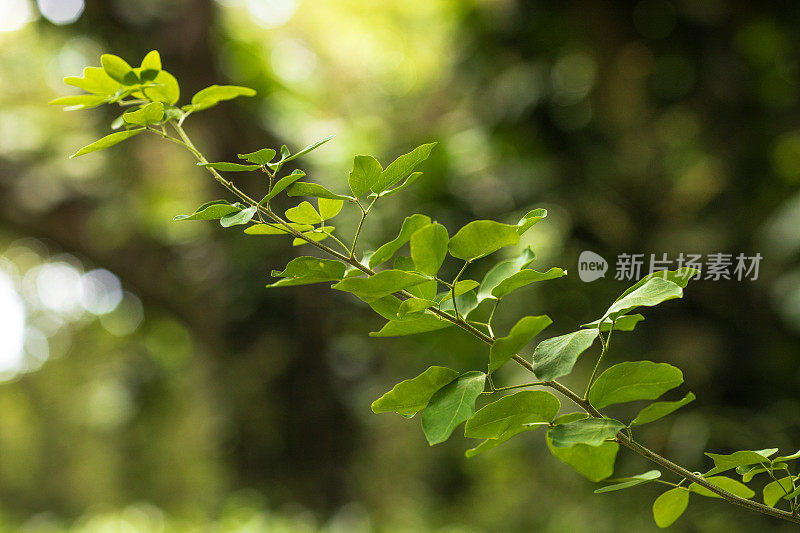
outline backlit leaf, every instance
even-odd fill
[[[786,476],[786,477],[772,482],[766,485],[763,490],[763,500],[766,506],[775,507],[778,502],[788,494],[791,494],[795,488],[792,482],[792,476]]]
[[[323,186],[312,182],[296,182],[287,189],[287,195],[292,197],[299,196],[306,196],[339,201],[347,200],[351,199],[347,196],[341,195],[332,192]]]
[[[403,245],[409,241],[413,233],[432,222],[428,216],[420,214],[414,214],[405,218],[398,236],[393,240],[379,247],[372,255],[369,260],[369,267],[372,268],[390,259]]]
[[[614,327],[614,331],[632,331],[639,322],[644,320],[644,316],[640,314],[635,314],[631,315],[626,315],[618,317],[613,321],[607,317],[603,319],[600,329],[603,333],[611,330],[612,322]],[[601,323],[601,318],[593,322],[581,325],[582,328],[592,328],[596,329]]]
[[[642,474],[632,476],[627,478],[612,479],[606,480],[610,482],[614,482],[614,484],[602,487],[593,491],[596,493],[601,493],[612,492],[629,488],[653,481],[661,476],[661,472],[657,470],[651,470]]]
[[[690,493],[686,488],[675,488],[665,492],[658,497],[655,501],[652,508],[654,519],[658,527],[665,528],[673,524],[684,512],[688,505]]]
[[[249,226],[244,231],[245,234],[252,235],[284,235],[292,233],[281,225],[276,223],[263,223]],[[289,226],[299,232],[305,232],[313,230],[313,226],[309,225],[300,224],[289,222]]]
[[[66,96],[55,99],[49,102],[49,105],[60,105],[69,106],[64,110],[76,110],[93,108],[108,102],[109,98],[108,96],[100,94],[81,94],[83,95]]]
[[[286,210],[285,215],[287,219],[293,222],[304,224],[317,224],[322,222],[323,220],[321,216],[313,206],[308,201],[302,201],[299,205]]]
[[[434,445],[445,441],[459,425],[470,418],[475,412],[475,403],[478,397],[483,390],[486,377],[485,373],[472,371],[461,375],[434,393],[422,414],[422,425],[423,431],[430,445]]]
[[[318,209],[320,214],[325,221],[333,218],[339,214],[343,206],[343,200],[338,199],[318,198]]]
[[[269,148],[264,148],[253,152],[242,154],[238,154],[239,158],[254,164],[261,165],[265,165],[271,161],[276,154],[276,150]]]
[[[383,169],[380,164],[374,157],[367,155],[358,155],[354,157],[353,168],[348,177],[348,184],[354,196],[359,197],[371,189],[378,180]]]
[[[337,281],[343,278],[345,270],[345,264],[339,261],[306,256],[302,256],[294,259],[288,263],[283,271],[272,270],[272,277],[280,277],[285,278],[266,286],[269,288],[302,285],[324,282]]]
[[[624,362],[613,366],[603,372],[594,383],[589,392],[588,398],[591,404],[598,409],[615,404],[639,400],[652,400],[683,383],[683,375],[679,369],[666,363],[656,363],[649,361],[637,361],[633,362]]]
[[[410,417],[427,406],[434,393],[457,378],[460,374],[456,371],[445,367],[432,366],[417,377],[400,382],[389,391],[373,402],[371,408],[374,413],[396,412],[406,417]]]
[[[683,289],[674,282],[657,277],[649,279],[645,282],[621,297],[611,305],[604,315],[603,320],[608,317],[612,319],[623,315],[640,306],[654,306],[668,300],[682,297],[683,293]]]
[[[723,476],[714,476],[705,478],[709,483],[718,487],[739,497],[748,499],[754,496],[755,492],[739,481]],[[723,498],[708,489],[695,483],[689,485],[689,490],[703,496],[715,498]]]
[[[274,184],[270,192],[259,201],[258,205],[261,205],[267,202],[291,185],[300,179],[305,176],[305,172],[298,169],[292,172],[291,174],[280,179]]]
[[[546,315],[539,316],[527,316],[519,320],[512,328],[507,336],[496,339],[490,349],[490,355],[489,372],[492,373],[506,363],[523,348],[537,335],[553,321]]]
[[[420,229],[413,233],[410,239],[410,243],[411,257],[414,263],[416,270],[422,273],[435,276],[439,270],[447,254],[447,249],[449,238],[447,230],[443,225],[434,222]]]
[[[164,119],[164,104],[161,102],[152,102],[135,111],[128,112],[123,114],[123,120],[129,124],[139,126],[147,126],[159,123]]]
[[[625,427],[623,423],[616,420],[604,418],[586,418],[563,424],[559,424],[549,429],[548,434],[554,447],[568,448],[578,444],[584,444],[590,446],[599,446],[607,440],[612,439],[619,431]]]
[[[520,426],[538,423],[551,423],[556,416],[560,408],[560,402],[553,394],[543,391],[522,391],[502,398],[481,408],[467,422],[465,429],[465,436],[470,438],[487,439],[499,438],[507,432]]]
[[[348,278],[333,286],[334,289],[352,293],[365,301],[369,302],[424,282],[429,279],[419,274],[405,271],[392,269],[383,271],[366,278]]]
[[[452,322],[442,319],[430,314],[426,314],[421,317],[416,319],[403,321],[404,320],[392,320],[387,323],[378,331],[368,333],[372,337],[389,337],[409,335],[434,331],[453,326]]]
[[[241,225],[249,223],[255,215],[257,210],[255,205],[237,212],[223,216],[220,220],[221,227],[231,227],[237,225]]]
[[[763,450],[753,451],[749,450],[737,451],[731,454],[723,454],[705,453],[714,461],[715,467],[709,471],[706,475],[714,475],[740,466],[744,466],[753,464],[764,465],[769,465],[770,462],[769,457],[777,452],[778,448],[772,448]]]
[[[668,415],[687,404],[692,402],[695,398],[694,394],[690,392],[683,399],[676,401],[657,402],[650,405],[641,410],[630,424],[630,426],[641,425],[649,423]]]
[[[539,343],[534,350],[533,361],[534,372],[539,379],[546,380],[552,380],[569,374],[581,354],[592,345],[598,334],[597,330],[580,330],[572,333],[548,339]]]
[[[408,176],[414,169],[418,165],[424,161],[429,155],[436,143],[424,144],[416,148],[409,153],[400,156],[383,170],[380,175],[371,188],[374,193],[378,194],[387,189],[397,182]]]
[[[177,221],[186,220],[216,220],[220,219],[224,216],[241,211],[242,207],[238,204],[231,204],[224,200],[217,200],[201,205],[195,212],[190,215],[176,215],[173,220]]]
[[[137,128],[113,133],[102,138],[82,148],[69,158],[73,158],[110,147],[141,133],[146,130],[143,128]]]
[[[300,157],[310,152],[324,144],[334,138],[334,135],[331,135],[306,147],[302,149],[296,153],[291,155],[287,155],[282,152],[282,158],[280,162],[278,162],[282,164],[291,161]]]
[[[504,247],[517,245],[519,241],[519,235],[517,231],[517,226],[501,223],[489,220],[479,220],[468,223],[463,227],[450,239],[449,248],[451,256],[467,261],[471,261],[488,255]]]
[[[192,97],[191,106],[185,106],[184,110],[198,111],[205,110],[218,104],[219,102],[233,99],[240,96],[254,96],[257,92],[251,88],[229,85],[213,85],[199,91]]]
[[[124,85],[132,85],[137,84],[139,80],[132,68],[126,61],[116,55],[108,54],[101,55],[101,63],[106,73],[111,78]]]
[[[492,290],[500,284],[504,280],[528,266],[534,259],[535,255],[533,251],[528,247],[516,258],[505,260],[498,263],[487,272],[482,281],[477,295],[479,302],[492,297]]]
[[[116,94],[121,87],[120,83],[109,76],[103,68],[97,67],[86,67],[81,77],[77,77],[73,76],[64,78],[64,82],[69,85],[77,87],[91,93],[107,96]]]
[[[620,445],[612,441],[607,441],[596,447],[583,444],[577,444],[568,448],[555,447],[550,437],[550,430],[547,434],[546,441],[550,452],[559,460],[569,465],[586,478],[596,482],[609,477],[613,474],[615,460]],[[555,422],[585,418],[587,415],[583,413],[573,413],[558,418]]]
[[[560,268],[555,267],[544,272],[540,272],[530,269],[523,269],[500,282],[491,292],[492,296],[496,298],[500,298],[518,289],[533,283],[555,279],[566,275],[566,271]]]

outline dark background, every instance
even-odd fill
[[[598,317],[628,283],[613,280],[614,260],[619,253],[762,253],[758,280],[691,283],[684,298],[649,311],[635,333],[617,335],[609,360],[649,359],[678,365],[698,400],[675,415],[641,430],[641,441],[695,471],[709,468],[701,452],[776,447],[789,454],[800,446],[800,267],[800,116],[797,30],[800,8],[795,2],[550,2],[409,0],[404,2],[175,0],[89,2],[76,22],[54,24],[27,0],[1,0],[7,18],[0,36],[0,266],[1,368],[0,401],[0,520],[8,529],[25,531],[100,530],[192,531],[215,527],[223,531],[656,531],[649,510],[658,486],[594,496],[594,486],[551,457],[535,431],[469,461],[462,454],[472,443],[458,436],[432,449],[426,445],[417,420],[370,413],[369,403],[394,384],[436,363],[465,371],[483,366],[486,349],[458,330],[394,339],[370,339],[382,321],[356,300],[320,285],[267,291],[268,274],[301,252],[280,239],[248,237],[210,222],[172,222],[172,217],[224,195],[180,148],[143,136],[107,151],[68,161],[66,156],[108,131],[115,109],[66,113],[43,104],[70,89],[59,82],[110,51],[135,64],[151,49],[160,50],[165,67],[181,81],[183,102],[206,85],[230,83],[256,88],[259,96],[218,106],[186,121],[188,132],[211,160],[234,160],[237,153],[285,143],[295,149],[332,133],[338,136],[301,164],[313,179],[342,192],[354,153],[372,153],[384,163],[424,142],[440,141],[415,187],[380,206],[363,237],[372,248],[393,237],[406,213],[425,213],[454,231],[473,218],[512,220],[538,206],[551,214],[522,240],[537,252],[536,269],[563,266],[570,276],[515,293],[499,310],[502,333],[522,314],[550,314],[552,336]],[[787,525],[696,495],[675,531],[790,531]],[[96,268],[114,273],[106,287],[117,307],[92,313],[78,290]],[[588,284],[577,279],[577,255],[588,248],[612,262],[607,278]],[[644,462],[621,451],[616,473],[627,476],[650,468]],[[254,196],[264,188],[257,177],[234,176]],[[591,370],[588,358],[566,382],[577,386]],[[356,222],[352,209],[336,220],[346,235]],[[514,383],[523,376],[510,367],[499,374],[501,383]],[[467,272],[479,280],[488,263]]]

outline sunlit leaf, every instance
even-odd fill
[[[607,317],[612,319],[625,314],[638,307],[645,306],[654,306],[668,300],[682,297],[683,293],[683,289],[678,285],[668,280],[658,277],[647,280],[646,282],[622,297],[612,304],[604,315],[603,320]]]
[[[242,154],[238,154],[239,158],[252,163],[260,165],[265,165],[271,161],[275,157],[276,153],[275,149],[268,148],[264,148],[253,152]]]
[[[390,259],[403,245],[409,241],[414,232],[431,223],[429,216],[418,214],[414,214],[405,218],[398,236],[394,239],[378,248],[372,255],[369,260],[369,267],[372,268]]]
[[[231,227],[237,225],[241,225],[249,223],[255,215],[257,210],[255,205],[237,212],[223,216],[220,220],[221,227]]]
[[[374,413],[396,412],[406,417],[410,417],[427,406],[434,393],[457,378],[460,374],[456,371],[445,367],[432,366],[417,377],[400,382],[389,391],[373,402],[371,408]]]
[[[487,439],[474,448],[469,449],[465,452],[465,456],[469,458],[492,449],[509,440],[516,435],[536,429],[543,426],[542,424],[533,424],[531,425],[522,425],[516,426],[510,429],[497,438]]]
[[[141,133],[146,130],[143,128],[137,128],[113,133],[102,138],[82,148],[74,154],[69,157],[74,158],[92,152],[108,148]]]
[[[421,177],[423,173],[421,172],[413,172],[404,180],[402,184],[392,189],[384,191],[380,193],[380,197],[384,198],[400,192],[402,191],[411,185]]]
[[[270,192],[259,201],[258,205],[262,205],[270,200],[286,189],[288,187],[300,179],[305,176],[305,172],[298,169],[293,171],[291,174],[280,179],[274,184]]]
[[[411,235],[410,242],[411,257],[414,263],[416,270],[422,273],[435,276],[439,270],[447,254],[447,249],[449,238],[447,230],[443,225],[434,222],[418,230]]]
[[[139,80],[132,67],[124,60],[116,55],[108,54],[101,55],[101,63],[107,75],[120,83],[128,86],[138,84]]]
[[[109,100],[108,96],[97,94],[82,94],[84,95],[66,96],[57,98],[49,102],[50,105],[60,105],[69,106],[64,110],[74,110],[94,108],[105,103]]]
[[[348,183],[354,197],[359,197],[371,189],[378,180],[383,169],[380,164],[374,157],[367,155],[358,155],[354,157],[353,168],[348,177]]]
[[[491,295],[496,298],[501,298],[510,293],[518,289],[533,283],[555,279],[566,275],[566,271],[560,268],[555,267],[544,272],[540,272],[530,269],[524,269],[510,276],[502,281],[491,291]]]
[[[695,395],[690,392],[683,399],[676,401],[657,402],[650,405],[641,410],[630,424],[630,426],[641,425],[649,423],[668,415],[687,404],[695,400]]]
[[[296,182],[287,189],[287,195],[292,197],[301,196],[315,197],[317,198],[342,201],[351,199],[349,197],[344,195],[340,195],[332,192],[323,186],[312,182]]]
[[[121,87],[120,83],[109,76],[103,68],[97,67],[85,67],[82,77],[77,77],[73,76],[64,78],[64,82],[69,85],[77,87],[91,93],[108,96],[116,94]]]
[[[201,205],[195,212],[190,215],[176,215],[173,220],[177,221],[186,220],[217,220],[227,215],[241,211],[242,207],[238,204],[231,204],[224,200],[217,200]]]
[[[554,446],[550,437],[550,431],[548,431],[546,441],[550,452],[561,461],[570,466],[589,480],[596,482],[609,477],[613,474],[615,460],[620,445],[612,441],[607,441],[596,447],[583,444],[577,444],[568,448],[563,448]],[[579,420],[587,417],[586,413],[572,413],[558,418],[553,423],[567,423],[571,421]]]
[[[310,152],[324,144],[334,138],[336,136],[331,135],[304,148],[292,155],[288,155],[288,149],[286,154],[282,151],[282,158],[280,162],[278,162],[282,164],[291,161],[300,157]]]
[[[501,223],[489,220],[477,220],[469,223],[463,227],[449,240],[449,251],[452,256],[463,260],[470,261],[486,256],[504,247],[517,245],[519,241],[519,235],[517,231],[517,226]]]
[[[152,102],[135,111],[128,112],[123,114],[123,121],[129,124],[139,126],[147,126],[159,123],[164,119],[164,104],[161,102]]]
[[[729,454],[723,454],[705,453],[714,461],[715,467],[705,475],[714,475],[740,466],[744,466],[753,464],[766,465],[770,463],[769,457],[777,452],[778,448],[772,448],[757,451],[747,450],[739,451]]]
[[[486,376],[483,372],[466,372],[434,393],[422,414],[422,425],[423,431],[430,445],[434,445],[446,441],[455,429],[475,413],[475,402],[483,390]]]
[[[739,481],[723,476],[706,477],[705,480],[713,485],[742,498],[748,499],[754,496],[755,492]],[[689,490],[703,496],[715,498],[722,498],[722,497],[708,489],[696,483],[692,483],[689,487]]]
[[[591,404],[598,409],[615,404],[639,400],[653,400],[684,382],[681,370],[666,363],[655,363],[650,361],[621,362],[604,371],[593,384],[589,392],[588,398]]]
[[[544,340],[537,345],[534,351],[533,358],[534,372],[539,379],[546,380],[551,380],[570,374],[579,356],[592,345],[598,334],[597,330],[580,330],[572,333]]]
[[[150,84],[151,86],[146,88],[141,91],[144,96],[154,101],[160,101],[167,104],[172,105],[176,104],[180,96],[180,88],[178,83],[174,76],[167,71],[161,70]]]
[[[212,85],[198,92],[192,97],[191,106],[185,106],[183,110],[200,111],[207,109],[216,105],[220,102],[230,100],[240,96],[254,96],[257,92],[252,89],[244,87],[228,85],[221,86],[219,85]]]
[[[304,224],[316,224],[320,223],[324,220],[314,207],[308,201],[302,201],[299,205],[286,210],[285,215],[287,219],[293,222]]]
[[[338,281],[343,278],[345,270],[345,264],[339,261],[333,260],[323,259],[307,256],[303,256],[294,259],[288,263],[283,271],[272,270],[271,276],[285,278],[266,286],[269,288],[302,285],[324,282]]]
[[[407,176],[413,171],[415,167],[427,159],[432,149],[438,143],[424,144],[416,148],[409,153],[400,156],[383,170],[380,175],[371,188],[374,193],[379,194]]]
[[[389,337],[410,335],[429,332],[453,326],[452,322],[442,319],[430,314],[426,314],[421,317],[416,319],[403,321],[404,320],[392,320],[387,323],[378,331],[368,333],[372,337]]]
[[[490,354],[489,373],[494,372],[507,362],[523,348],[537,335],[549,325],[553,322],[549,317],[545,315],[539,316],[527,316],[519,320],[512,328],[507,336],[496,339],[490,349]]]
[[[520,426],[538,423],[551,423],[556,416],[560,408],[560,402],[553,394],[543,391],[522,391],[502,398],[481,408],[467,422],[465,429],[465,436],[470,438],[487,439],[499,438],[507,432]]]
[[[492,297],[492,290],[500,284],[504,280],[528,266],[534,260],[535,254],[528,246],[520,255],[515,258],[502,261],[498,263],[487,272],[482,281],[477,295],[479,302]]]
[[[612,322],[614,331],[632,331],[639,322],[644,320],[644,316],[640,314],[635,314],[631,315],[626,315],[618,317],[613,321],[607,317],[602,320],[602,326],[601,323],[601,318],[590,323],[582,324],[581,328],[592,328],[597,329],[598,325],[600,325],[600,331],[607,332],[611,330]]]
[[[230,172],[238,172],[258,170],[261,165],[249,164],[251,165],[228,162],[211,162],[209,163],[197,163],[198,166],[207,167],[212,168],[216,170]]]
[[[372,301],[421,283],[427,281],[427,278],[419,274],[405,271],[392,269],[383,271],[366,278],[351,278],[343,280],[339,283],[333,286],[334,289],[352,293],[365,301]]]
[[[318,209],[320,214],[324,220],[328,220],[337,216],[343,207],[343,200],[338,199],[318,198]]]
[[[681,487],[668,490],[659,496],[655,501],[652,508],[654,519],[658,527],[663,528],[669,527],[683,514],[687,507],[689,502],[690,492],[686,489]]]
[[[614,482],[612,485],[605,486],[595,490],[594,493],[601,493],[612,492],[629,488],[650,482],[661,477],[661,472],[657,470],[651,470],[647,472],[625,478],[611,479],[605,481]]]
[[[157,50],[152,50],[145,55],[141,62],[140,67],[142,71],[149,70],[153,70],[160,71],[162,68],[162,64],[160,55]]]
[[[287,230],[287,229],[280,225],[275,223],[264,223],[260,224],[255,224],[248,227],[244,230],[244,233],[250,235],[284,235],[292,233]],[[299,232],[306,232],[314,229],[311,225],[300,224],[289,222],[289,226]]]
[[[613,419],[603,418],[586,418],[567,423],[555,425],[548,432],[549,437],[554,447],[568,448],[578,444],[584,444],[590,446],[599,446],[607,440],[612,439],[619,431],[625,427],[623,423]]]
[[[766,506],[775,507],[778,502],[788,494],[791,494],[795,488],[792,482],[792,476],[787,476],[783,478],[772,482],[766,485],[763,489],[763,500]]]

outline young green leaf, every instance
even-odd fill
[[[690,392],[683,399],[676,401],[655,402],[649,405],[640,411],[630,424],[631,427],[650,423],[670,414],[680,408],[695,400],[695,395]]]
[[[460,374],[456,371],[445,367],[432,366],[417,377],[400,382],[389,391],[373,402],[371,408],[374,413],[395,412],[406,417],[411,417],[418,412],[425,409],[434,393],[457,378]]]
[[[599,409],[610,405],[640,400],[652,400],[683,383],[683,375],[679,369],[666,363],[656,363],[649,361],[622,362],[611,367],[602,373],[593,384],[589,392],[588,399],[593,406]]]
[[[319,213],[325,221],[333,218],[339,214],[343,206],[343,200],[335,199],[319,198],[318,203]]]
[[[384,198],[400,192],[408,187],[416,181],[422,176],[423,172],[413,172],[404,180],[402,184],[392,189],[383,191],[380,195],[381,198]]]
[[[162,68],[162,64],[159,52],[157,50],[153,50],[146,54],[141,63],[140,67],[142,71],[149,70],[153,70],[160,71]]]
[[[211,162],[209,163],[197,163],[198,166],[206,167],[228,172],[238,172],[258,170],[261,165],[250,164],[250,165],[228,162]]]
[[[655,501],[652,508],[654,519],[658,527],[665,528],[673,524],[684,512],[688,505],[690,493],[686,488],[679,487],[667,491],[660,495]]]
[[[542,281],[551,280],[564,276],[568,273],[560,268],[554,267],[544,272],[540,272],[530,269],[523,269],[516,273],[501,281],[491,292],[492,297],[499,299],[516,290],[530,284]]]
[[[52,105],[61,105],[68,106],[64,109],[68,111],[93,108],[103,104],[109,101],[109,97],[105,95],[91,94],[82,94],[84,95],[66,96],[54,99],[47,104]]]
[[[786,456],[780,456],[774,459],[775,462],[779,462],[788,461],[800,458],[800,450],[798,450],[798,451],[790,455]]]
[[[325,226],[321,228],[316,228],[310,231],[304,232],[301,234],[305,237],[315,242],[320,242],[328,238],[335,229],[333,226]],[[308,244],[308,240],[301,238],[295,238],[292,242],[293,247]]]
[[[124,85],[130,86],[139,83],[139,79],[129,64],[124,60],[116,55],[108,54],[101,55],[101,63],[107,75],[111,78]]]
[[[302,285],[324,282],[337,281],[343,278],[345,270],[345,264],[335,260],[320,259],[315,257],[305,256],[301,256],[290,261],[283,271],[273,270],[271,274],[274,277],[280,277],[285,278],[266,286],[269,288]]]
[[[174,76],[167,71],[161,70],[153,80],[150,86],[134,93],[134,95],[148,98],[154,101],[159,101],[172,106],[179,100],[180,94],[180,88],[178,83]]]
[[[571,447],[577,444],[584,444],[590,446],[599,446],[607,440],[611,439],[621,430],[626,426],[623,423],[613,419],[603,418],[586,418],[567,423],[555,425],[548,432],[548,434],[553,446],[565,448]]]
[[[779,480],[774,481],[766,485],[763,490],[763,499],[766,506],[775,507],[778,502],[788,494],[790,494],[795,488],[792,482],[792,476],[787,476]]]
[[[470,313],[478,307],[478,302],[474,291],[468,291],[456,297],[456,302],[459,314],[463,317],[468,317]],[[439,306],[440,310],[445,311],[451,311],[454,309],[453,300],[447,298],[441,302]]]
[[[465,436],[469,438],[486,439],[492,439],[499,438],[507,432],[521,426],[539,423],[551,423],[556,416],[560,408],[560,402],[553,394],[543,391],[523,391],[502,398],[481,408],[467,422],[465,428]]]
[[[285,215],[287,219],[293,222],[304,224],[317,224],[323,222],[323,218],[309,202],[303,200],[299,205],[286,210]]]
[[[217,200],[201,205],[192,215],[178,215],[174,217],[173,221],[190,220],[217,220],[227,215],[241,211],[242,207],[238,204],[231,204],[224,200]]]
[[[620,445],[612,441],[607,441],[596,447],[583,444],[577,444],[568,448],[557,447],[553,445],[550,433],[552,429],[547,432],[546,441],[550,452],[558,459],[571,467],[588,479],[595,482],[608,478],[613,474],[615,459]],[[584,413],[572,413],[578,417],[586,417]],[[559,417],[554,423],[558,423],[560,419],[569,420],[569,418]]]
[[[282,159],[278,162],[281,164],[291,161],[300,157],[308,153],[324,144],[334,138],[334,135],[331,135],[306,147],[294,154],[288,156],[288,149],[285,153],[282,149]]]
[[[533,251],[528,247],[516,258],[505,260],[498,263],[487,272],[482,281],[477,296],[479,301],[483,301],[489,298],[493,298],[492,294],[492,290],[499,285],[502,281],[518,272],[529,265],[534,259],[535,255]]]
[[[552,380],[569,374],[581,354],[591,346],[598,335],[597,330],[580,330],[572,333],[544,340],[536,346],[533,356],[533,364],[534,372],[539,379],[546,380]]]
[[[450,239],[449,248],[451,256],[467,261],[472,261],[490,254],[504,247],[517,245],[519,241],[519,236],[516,225],[504,224],[489,220],[479,220],[468,223],[463,227]]]
[[[257,92],[252,89],[244,87],[228,85],[221,86],[219,85],[212,85],[196,93],[192,98],[190,106],[184,106],[184,111],[201,111],[207,109],[216,105],[220,102],[230,100],[240,96],[254,96]]]
[[[220,220],[221,227],[229,227],[237,225],[241,225],[249,223],[255,215],[257,210],[255,205],[237,212],[223,216]]]
[[[291,233],[281,225],[273,223],[262,223],[260,224],[255,224],[247,227],[244,231],[245,234],[250,235],[285,235]],[[313,230],[313,226],[304,224],[299,224],[291,222],[287,224],[298,232],[305,232]]]
[[[601,493],[612,492],[629,488],[650,482],[661,477],[661,472],[657,470],[651,470],[642,474],[635,475],[627,478],[610,479],[605,481],[614,482],[612,485],[605,486],[595,490],[594,493]]]
[[[517,231],[520,236],[524,234],[529,229],[539,221],[547,217],[547,209],[538,208],[530,211],[523,216],[517,223]]]
[[[447,230],[443,225],[434,222],[418,230],[411,235],[410,242],[411,257],[417,271],[428,275],[435,276],[439,270],[447,254],[447,249],[449,238]]]
[[[722,476],[714,476],[705,478],[709,483],[718,487],[739,497],[748,499],[754,496],[755,492],[745,485],[740,482],[733,479]],[[722,497],[706,488],[695,483],[693,483],[689,486],[689,490],[703,496],[715,498],[720,498]]]
[[[421,316],[423,311],[437,304],[436,301],[423,298],[409,298],[401,303],[398,310],[397,318],[407,318],[411,315]]]
[[[268,148],[264,148],[250,153],[241,154],[237,154],[239,158],[254,164],[261,165],[265,165],[271,161],[276,154],[276,150]]]
[[[756,464],[740,466],[736,467],[736,473],[742,476],[742,481],[745,483],[749,483],[757,474],[762,473],[769,472],[773,473],[779,470],[784,470],[789,471],[789,467],[786,463],[774,462],[774,464],[763,466]]]
[[[333,289],[349,292],[354,294],[363,300],[369,302],[424,282],[429,279],[419,274],[400,270],[392,270],[386,270],[366,278],[348,278],[333,286]]]
[[[671,299],[683,297],[683,289],[678,285],[671,281],[656,277],[648,280],[637,288],[622,297],[612,304],[603,316],[602,321],[607,317],[613,319],[623,315],[640,306],[654,306]]]
[[[66,77],[63,81],[67,84],[81,89],[94,94],[108,96],[115,95],[121,87],[120,83],[109,76],[103,68],[97,67],[86,67],[81,77]]]
[[[537,335],[553,321],[546,315],[539,316],[527,316],[519,320],[512,328],[508,335],[497,339],[490,348],[490,354],[489,373],[494,372],[507,362],[523,348]]]
[[[432,222],[428,216],[420,214],[414,214],[405,218],[398,236],[393,240],[383,245],[376,250],[369,259],[369,267],[372,268],[389,260],[403,245],[409,241],[413,233]]]
[[[453,294],[457,297],[466,293],[479,286],[478,282],[474,280],[470,280],[460,280],[454,284],[453,289],[442,292],[436,296],[436,303],[442,303],[452,298]]]
[[[374,193],[379,194],[407,176],[413,171],[415,167],[427,159],[432,149],[437,143],[422,144],[407,154],[400,156],[383,170],[378,178],[370,188]]]
[[[350,197],[334,193],[321,185],[310,182],[296,182],[287,189],[287,195],[292,197],[299,196],[304,196],[328,199],[342,201],[351,199]]]
[[[135,111],[128,112],[123,114],[123,120],[128,124],[139,126],[147,126],[162,122],[164,115],[164,104],[161,102],[152,102]]]
[[[487,439],[474,448],[469,449],[465,452],[465,456],[469,458],[473,457],[479,454],[494,448],[507,441],[513,437],[524,432],[530,431],[542,426],[544,424],[534,424],[530,425],[521,425],[515,426],[505,432],[497,438]]]
[[[113,133],[102,138],[82,148],[77,152],[70,156],[71,159],[89,153],[111,147],[144,131],[144,128],[138,128],[129,130]]]
[[[764,465],[769,465],[770,462],[769,457],[777,452],[778,448],[772,448],[756,451],[747,450],[735,452],[731,454],[723,454],[705,453],[714,461],[715,467],[705,475],[714,475],[740,466],[744,466],[753,464]]]
[[[372,188],[379,178],[383,169],[380,164],[374,157],[367,155],[358,155],[354,157],[353,168],[348,177],[348,183],[354,197],[360,197]]]
[[[614,331],[632,331],[639,322],[644,320],[644,317],[640,314],[634,314],[632,315],[626,315],[618,317],[613,321],[607,317],[602,320],[602,326],[601,323],[601,318],[590,323],[582,324],[581,327],[584,328],[597,329],[599,325],[602,332],[607,332],[611,330],[612,322]]]
[[[411,320],[391,320],[384,325],[379,331],[368,333],[372,337],[389,337],[410,335],[435,331],[441,329],[453,326],[452,322],[442,319],[430,314],[424,314],[419,318]]]
[[[305,176],[305,172],[298,169],[293,171],[289,176],[286,176],[277,181],[273,186],[270,192],[261,199],[258,204],[260,206],[272,199],[291,185],[300,179]]]
[[[446,441],[452,433],[456,427],[473,416],[475,412],[475,402],[483,390],[486,377],[485,373],[472,371],[463,374],[434,393],[422,414],[422,425],[423,431],[430,445],[434,445]]]

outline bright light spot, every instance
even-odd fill
[[[50,356],[50,348],[48,340],[44,333],[36,328],[30,327],[26,329],[25,338],[25,351],[28,357],[25,371],[33,371],[39,369]]]
[[[0,373],[13,372],[17,371],[21,368],[23,359],[23,350],[25,339],[25,324],[26,314],[24,304],[14,285],[13,281],[4,271],[0,269]]]
[[[84,10],[85,4],[83,0],[37,0],[38,6],[43,16],[53,23],[59,25],[63,25],[73,23],[80,17]]]
[[[95,315],[102,315],[112,312],[119,304],[122,300],[122,289],[120,281],[114,274],[107,270],[103,269],[96,269],[85,274],[81,277],[80,284],[80,303],[87,311]]]
[[[310,50],[300,41],[296,39],[286,39],[278,42],[274,47],[271,54],[271,63],[276,75],[288,82],[300,82],[305,81],[312,75],[317,64],[317,59],[315,54]]]
[[[113,312],[100,316],[99,320],[102,326],[110,333],[117,336],[124,336],[132,333],[139,327],[144,317],[142,302],[134,295],[128,292],[124,292],[122,300]]]
[[[61,314],[68,315],[76,313],[80,309],[81,283],[81,275],[76,269],[65,263],[54,263],[43,265],[37,269],[36,278],[36,286],[38,298],[44,307]]]
[[[295,0],[247,0],[246,5],[248,10],[258,24],[267,29],[280,27],[289,21],[295,12],[297,5]]]
[[[19,30],[32,20],[33,14],[31,7],[28,0],[0,0],[0,32],[9,32]]]

